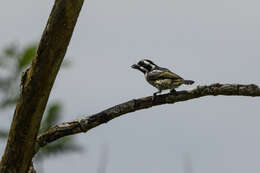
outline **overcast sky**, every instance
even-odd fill
[[[65,105],[63,121],[68,121],[95,113],[109,107],[132,99],[151,95],[156,89],[146,83],[142,74],[130,68],[132,64],[143,58],[149,58],[157,64],[168,68],[185,78],[197,81],[193,86],[179,88],[186,89],[201,85],[219,82],[248,84],[253,83],[260,85],[259,67],[260,61],[260,22],[259,0],[178,0],[87,0],[83,7],[66,56],[72,63],[71,67],[59,72],[50,100],[61,100]],[[96,128],[85,134],[77,135],[76,139],[85,149],[83,153],[76,153],[55,158],[51,158],[44,162],[44,172],[85,172],[98,173],[98,167],[101,160],[108,160],[106,173],[157,173],[161,172],[188,173],[184,165],[192,163],[192,173],[260,173],[260,129],[259,125],[260,117],[260,99],[247,97],[228,97],[220,96],[200,98],[171,105],[164,105],[128,114]],[[38,1],[29,0],[25,1],[3,1],[0,7],[0,19],[1,23],[0,36],[0,49],[12,42],[18,42],[21,46],[39,40],[48,18],[53,4],[52,0]],[[5,115],[1,115],[0,119],[1,123],[13,114],[13,109]],[[2,143],[0,150],[1,156],[5,147]]]

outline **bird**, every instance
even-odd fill
[[[192,80],[184,80],[183,78],[176,74],[170,71],[169,69],[161,67],[155,64],[155,63],[148,59],[142,59],[144,60],[140,60],[137,64],[133,64],[131,67],[134,69],[136,69],[143,73],[147,82],[159,90],[153,94],[153,98],[154,100],[156,96],[164,90],[170,90],[170,93],[175,94],[177,93],[175,89],[179,87],[179,86],[183,84],[186,85],[191,85],[195,82]]]

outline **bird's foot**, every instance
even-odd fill
[[[154,102],[157,96],[157,94],[161,93],[161,90],[158,91],[153,94],[152,101]]]
[[[170,92],[172,95],[178,95],[177,91],[175,89],[171,89]]]
[[[152,102],[156,102],[155,101],[157,94],[158,93],[154,93],[152,98]]]

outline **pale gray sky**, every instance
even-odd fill
[[[259,76],[260,52],[260,13],[259,8],[260,2],[256,0],[185,0],[181,1],[163,0],[87,0],[83,7],[66,56],[74,64],[70,68],[60,72],[52,92],[51,100],[60,99],[65,103],[64,121],[69,121],[82,116],[92,114],[114,105],[131,99],[150,95],[157,90],[147,84],[142,74],[130,68],[132,64],[143,58],[149,58],[159,65],[166,67],[186,78],[196,80],[195,85],[211,84],[216,82],[248,84],[253,83],[260,85]],[[260,171],[259,159],[260,151],[260,129],[259,125],[260,117],[260,99],[245,97],[207,97],[171,105],[165,105],[128,114],[92,130],[85,134],[77,135],[77,141],[87,150],[83,154],[76,153],[56,158],[51,158],[44,163],[45,172],[97,172],[101,154],[105,145],[108,149],[107,173],[152,173],[165,172],[184,173],[184,159],[188,153],[192,163],[193,173],[243,173],[247,172],[256,173]],[[0,7],[1,34],[0,49],[10,42],[17,41],[22,45],[39,40],[53,4],[52,0],[38,1],[29,0],[25,1],[4,1]],[[5,146],[1,145],[0,154],[2,155]],[[191,87],[183,87],[179,89],[186,89]],[[0,117],[1,121],[6,118]],[[13,110],[8,113],[12,115]]]

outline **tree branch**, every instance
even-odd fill
[[[229,96],[245,96],[260,97],[260,87],[253,84],[249,85],[231,84],[213,84],[208,86],[199,86],[194,89],[186,91],[180,91],[175,95],[170,94],[165,94],[157,96],[155,100],[153,101],[151,96],[132,100],[112,107],[101,112],[90,116],[84,117],[74,121],[70,122],[66,122],[59,125],[54,126],[44,133],[38,136],[37,139],[38,147],[37,145],[36,151],[41,147],[62,137],[83,132],[86,132],[91,129],[102,124],[122,115],[139,110],[148,108],[164,104],[173,104],[177,102],[185,101],[201,97],[208,96],[216,96],[220,95]]]
[[[31,161],[31,164],[29,168],[27,173],[37,173],[37,172],[34,167],[33,163]]]
[[[0,164],[0,173],[26,173],[29,167],[34,153],[33,148],[34,148],[40,124],[44,110],[48,100],[49,95],[63,59],[70,41],[76,22],[84,0],[56,0],[44,31],[35,57],[30,68],[25,73],[22,78],[22,90],[15,110],[7,144],[5,151]]]

